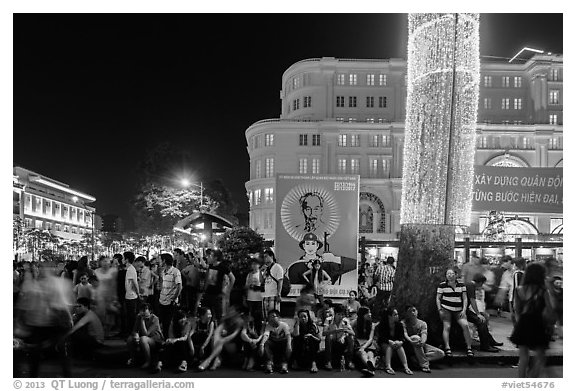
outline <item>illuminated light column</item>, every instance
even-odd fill
[[[479,14],[409,14],[409,19],[407,99],[401,210],[401,228],[399,256],[392,302],[400,309],[407,303],[415,303],[423,319],[428,322],[431,337],[441,335],[441,327],[435,301],[437,285],[444,279],[446,269],[451,266],[454,256],[455,227],[470,225],[479,84]]]

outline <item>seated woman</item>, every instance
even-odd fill
[[[288,361],[291,355],[292,339],[288,324],[280,320],[280,313],[276,310],[272,310],[268,312],[268,322],[259,346],[259,354],[265,356],[266,362],[265,373],[269,374],[273,372],[273,364],[275,359],[281,363],[280,373],[284,374],[288,373]]]
[[[354,290],[350,290],[348,298],[346,303],[347,311],[347,316],[350,321],[353,322],[357,319],[357,312],[358,310],[361,306],[357,298],[358,293]]]
[[[296,320],[293,331],[293,338],[292,342],[293,350],[292,359],[300,368],[307,369],[312,373],[317,373],[318,369],[316,364],[316,360],[319,349],[321,339],[319,330],[311,317],[310,312],[305,309],[300,309],[297,314],[298,319]]]
[[[128,361],[128,365],[132,365],[135,361],[138,345],[143,355],[144,363],[141,367],[144,369],[151,367],[152,360],[163,343],[164,339],[160,326],[158,317],[151,312],[149,304],[143,303],[140,307],[131,336],[128,337],[127,343],[130,355],[130,359]],[[152,371],[157,372],[161,370],[162,362],[158,360]]]
[[[214,370],[218,368],[221,364],[221,360],[220,356],[225,345],[232,342],[240,333],[243,327],[243,321],[236,308],[233,305],[222,319],[221,323],[215,328],[212,345],[212,349],[207,358],[202,361],[198,367],[199,372],[207,369]]]
[[[355,356],[360,365],[361,372],[368,376],[375,376],[375,354],[377,350],[377,346],[374,338],[375,332],[378,322],[374,323],[372,320],[371,312],[368,307],[360,307],[357,312],[357,317],[356,321],[352,323],[356,338],[355,343]]]
[[[403,348],[404,328],[399,319],[398,311],[394,307],[390,307],[385,310],[376,329],[378,336],[377,340],[380,350],[380,354],[384,353],[385,367],[385,372],[391,375],[396,375],[392,368],[391,363],[393,352],[396,352],[404,368],[404,372],[409,375],[413,375],[413,373],[408,366],[406,355]]]
[[[253,371],[258,358],[258,344],[263,336],[258,334],[258,326],[260,322],[256,322],[250,314],[244,314],[244,326],[240,334],[240,336],[242,343],[242,349],[244,356],[244,361],[242,369],[250,372]]]
[[[323,330],[323,334],[325,338],[326,369],[331,370],[334,362],[339,362],[341,371],[345,371],[347,363],[349,369],[355,369],[352,359],[354,348],[354,338],[355,334],[349,320],[345,317],[346,313],[346,307],[339,303],[334,306],[334,318]]]
[[[194,355],[194,348],[191,336],[192,336],[193,324],[195,320],[187,315],[184,311],[177,311],[172,322],[172,335],[175,337],[166,339],[164,346],[163,357],[163,362],[174,362],[178,363],[177,372],[186,372],[188,367],[188,362]]]
[[[197,311],[197,318],[193,325],[193,328],[191,334],[191,338],[194,350],[194,355],[193,362],[201,362],[209,356],[211,352],[212,342],[215,328],[216,328],[214,320],[212,318],[212,314],[210,309],[206,307],[200,307]]]

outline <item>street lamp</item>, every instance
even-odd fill
[[[182,187],[186,188],[190,186],[194,186],[200,188],[200,207],[204,206],[203,205],[203,192],[204,188],[202,182],[198,183],[200,184],[192,183],[187,179],[183,178],[180,182],[182,186]]]

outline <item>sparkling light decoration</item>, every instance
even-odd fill
[[[480,72],[479,44],[479,14],[409,14],[409,23],[407,101],[401,215],[401,224],[429,224],[470,225],[474,159]]]

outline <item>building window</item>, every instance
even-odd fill
[[[484,98],[484,109],[488,109],[488,110],[492,108],[491,99],[492,98]]]
[[[274,158],[266,158],[265,163],[266,177],[269,178],[274,176]]]
[[[382,135],[382,146],[385,147],[389,147],[390,145],[391,139],[390,135]]]
[[[32,219],[28,218],[25,218],[24,221],[24,227],[27,228],[31,228],[32,226]]]
[[[518,76],[515,76],[514,79],[514,87],[517,88],[521,88],[522,86],[522,77]]]
[[[319,134],[315,134],[313,135],[312,136],[312,145],[315,146],[320,146],[320,136]]]
[[[301,84],[301,80],[299,76],[293,78],[293,89],[295,89],[299,88]]]
[[[343,74],[338,74],[337,77],[337,85],[345,85],[345,75]]]
[[[352,158],[350,161],[351,164],[350,169],[351,173],[354,174],[359,174],[360,170],[360,166],[359,168],[360,163],[358,158]]]
[[[492,87],[492,77],[490,76],[484,76],[484,87]]]
[[[369,86],[374,86],[375,80],[375,75],[373,74],[367,74],[366,84]]]
[[[293,109],[294,111],[299,109],[300,103],[300,99],[295,99],[293,102]]]
[[[366,97],[366,107],[370,108],[374,107],[374,97]]]
[[[60,214],[60,204],[55,202],[53,202],[52,215],[54,217],[59,216]]]
[[[378,135],[370,135],[369,138],[369,147],[378,147],[379,145],[380,136]]]
[[[558,123],[558,115],[556,114],[550,114],[549,117],[549,124],[553,125],[557,125]]]
[[[349,117],[348,120],[348,122],[356,122],[356,118],[354,117]]]
[[[38,213],[42,212],[41,211],[42,203],[42,199],[40,197],[36,196],[35,195],[34,211]]]
[[[313,158],[312,161],[312,174],[319,174],[320,172],[320,159],[318,158]]]
[[[521,120],[514,120],[513,124],[514,123],[516,125],[520,125],[524,122]]]
[[[61,231],[61,225],[57,223],[56,222],[54,229],[56,231]]]
[[[347,135],[345,134],[340,134],[338,137],[338,146],[341,147],[346,147],[347,145]]]
[[[559,90],[550,90],[549,93],[549,104],[559,104]]]
[[[508,98],[503,98],[502,101],[502,110],[508,110],[510,107],[510,99]]]
[[[68,225],[64,225],[64,232],[69,232],[69,226]]]
[[[389,176],[390,166],[390,160],[388,159],[382,159],[383,176],[387,177]]]
[[[347,161],[347,159],[345,158],[339,158],[338,161],[338,171],[341,175],[342,174],[346,173]]]
[[[43,229],[43,221],[39,220],[35,220],[35,228],[38,229]]]
[[[372,158],[371,160],[370,158],[370,176],[372,177],[376,177],[378,173],[378,159],[376,159]]]
[[[338,117],[337,116],[336,121],[341,122],[345,121],[344,120],[344,118],[342,117]]]
[[[349,99],[349,107],[357,107],[357,97],[353,96],[350,96]]]
[[[265,212],[264,215],[264,221],[263,228],[266,229],[271,229],[272,227],[272,217],[273,217],[271,212]]]
[[[274,202],[273,193],[274,188],[265,188],[264,191],[264,202],[267,203],[272,203]]]
[[[352,85],[357,85],[357,74],[350,74],[349,77],[349,84]]]
[[[308,162],[307,158],[300,158],[299,161],[299,174],[307,174]]]
[[[382,86],[386,86],[387,84],[387,75],[381,74],[379,76],[379,85]]]
[[[506,76],[503,76],[502,79],[502,87],[510,87],[510,77]]]
[[[477,144],[478,148],[487,148],[488,146],[488,141],[486,136],[479,136],[477,140]]]
[[[336,106],[339,107],[344,107],[344,96],[337,96],[336,99]]]
[[[273,146],[274,144],[274,134],[265,134],[265,146]]]
[[[379,107],[382,108],[386,108],[387,106],[387,97],[382,96],[380,97],[379,98]]]
[[[521,110],[522,108],[522,98],[514,98],[514,109],[517,110]]]
[[[551,69],[550,78],[551,81],[558,81],[559,79],[559,70],[560,69],[555,68]]]
[[[253,205],[253,198],[252,191],[248,191],[247,194],[248,200],[249,202],[249,206],[252,207]]]
[[[366,122],[369,123],[373,123],[375,122],[375,118],[371,117],[370,118],[366,118]]]
[[[311,106],[311,96],[305,96],[303,102],[303,107],[306,108],[312,107]]]
[[[299,144],[300,146],[304,146],[308,145],[307,140],[307,134],[300,134],[299,137]]]
[[[360,146],[360,138],[358,134],[355,134],[350,136],[350,146],[352,147],[356,147]]]
[[[255,163],[255,177],[258,178],[262,178],[262,169],[261,169],[262,164],[261,160],[256,160]]]
[[[254,192],[254,205],[259,205],[261,202],[261,191],[260,189],[256,189]]]
[[[555,137],[553,137],[549,139],[548,144],[548,149],[553,150],[559,149],[558,146],[558,139]]]

